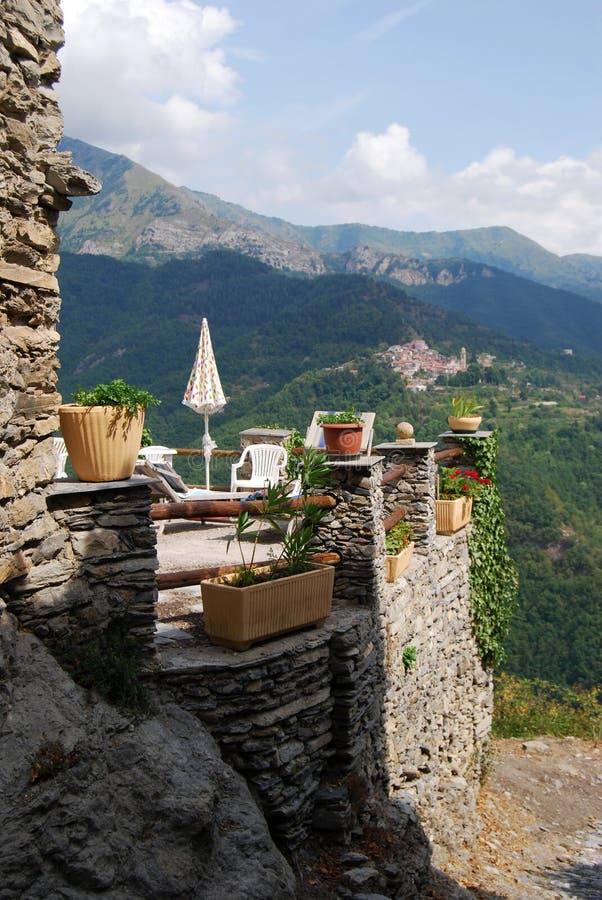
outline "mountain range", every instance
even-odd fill
[[[275,268],[313,277],[329,273],[360,274],[391,282],[430,304],[464,313],[485,326],[550,349],[570,348],[581,353],[602,355],[602,299],[602,258],[575,255],[560,258],[509,228],[484,228],[465,231],[413,233],[359,225],[297,226],[277,218],[264,217],[212,195],[175,186],[123,156],[116,155],[79,141],[66,138],[61,147],[72,152],[76,164],[94,173],[104,184],[99,196],[76,199],[72,209],[61,217],[61,249],[76,254],[102,255],[156,266],[168,260],[194,258],[213,248],[235,250]]]

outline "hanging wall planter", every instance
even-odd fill
[[[472,509],[472,498],[468,497],[458,497],[454,499],[439,499],[435,501],[436,533],[444,535],[451,535],[467,525],[470,520]]]

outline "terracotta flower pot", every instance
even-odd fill
[[[456,433],[473,433],[477,431],[482,420],[481,416],[460,417],[450,416],[448,418],[448,423],[451,430]]]
[[[133,474],[140,445],[144,420],[144,410],[140,407],[136,416],[129,416],[122,407],[110,406],[94,406],[90,407],[67,404],[59,408],[60,427],[72,466],[80,481],[95,482],[104,482],[128,479]]]
[[[472,508],[472,498],[468,497],[458,497],[454,499],[437,499],[435,502],[436,532],[443,535],[451,535],[465,526],[470,520]]]
[[[321,625],[330,612],[334,583],[334,567],[314,565],[310,571],[244,587],[235,587],[231,583],[234,576],[228,575],[201,581],[201,588],[205,630],[212,643],[238,650],[246,650],[255,642],[310,625]]]
[[[340,455],[356,455],[360,453],[362,441],[362,432],[363,426],[360,424],[341,423],[337,424],[322,424],[326,449],[328,453]]]

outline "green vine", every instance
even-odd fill
[[[467,455],[481,476],[491,479],[491,487],[473,502],[473,527],[468,541],[471,565],[469,574],[473,628],[484,666],[498,666],[504,658],[504,644],[517,603],[518,583],[518,572],[507,550],[503,506],[497,483],[497,473],[498,437],[496,431],[489,439],[457,436]]]

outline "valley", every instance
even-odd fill
[[[585,686],[602,683],[602,609],[601,431],[602,353],[602,259],[580,255],[559,257],[509,228],[495,227],[453,232],[401,232],[358,224],[306,227],[259,215],[211,194],[176,187],[125,158],[68,138],[62,143],[80,165],[96,174],[105,184],[99,197],[78,199],[62,219],[60,392],[67,398],[79,386],[122,377],[159,395],[163,405],[148,416],[155,441],[178,446],[199,446],[200,422],[181,402],[203,315],[209,319],[219,370],[229,402],[210,427],[220,447],[237,447],[240,429],[274,423],[304,432],[315,409],[354,406],[376,410],[375,442],[392,439],[396,422],[410,420],[418,440],[431,440],[444,430],[451,397],[461,392],[476,396],[485,409],[484,427],[500,430],[499,477],[505,504],[508,542],[520,572],[520,603],[507,643],[506,670],[529,677]],[[386,360],[387,347],[423,341],[441,359],[467,354],[465,369],[432,371],[421,383],[419,366],[409,387],[427,387],[414,393]],[[183,477],[195,482],[199,474],[181,462]],[[219,483],[228,479],[216,463],[213,478]]]

